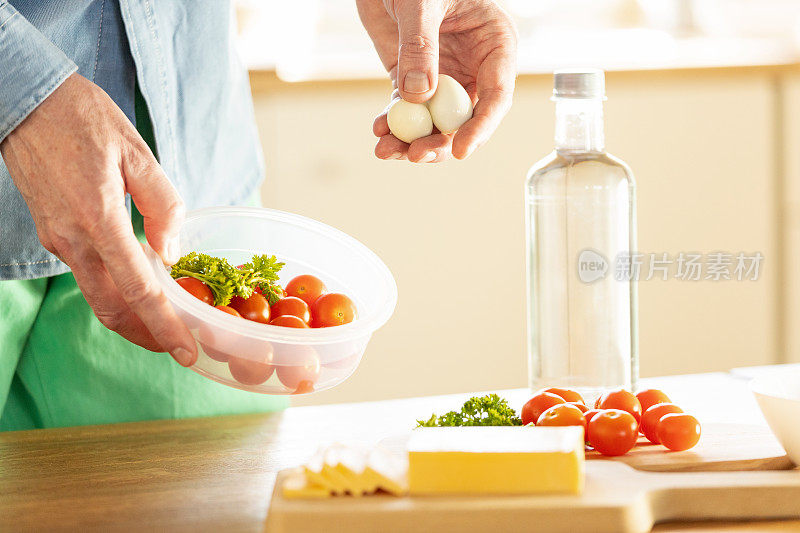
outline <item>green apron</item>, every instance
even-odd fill
[[[288,405],[288,398],[245,392],[216,383],[180,366],[167,354],[150,352],[131,343],[101,325],[82,296],[71,273],[49,278],[0,282],[0,431],[172,418],[178,418],[280,410]],[[148,112],[137,87],[136,96],[136,121],[138,130],[155,154],[155,144]],[[133,227],[139,239],[144,240],[142,217],[134,207],[132,211]]]

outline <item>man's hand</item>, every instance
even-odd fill
[[[396,89],[395,94],[410,102],[423,103],[431,97],[437,86],[439,72],[450,75],[464,86],[475,104],[473,118],[464,124],[455,135],[434,134],[407,144],[390,135],[385,111],[374,120],[373,131],[380,138],[375,149],[376,156],[382,159],[408,159],[414,162],[436,162],[446,160],[451,153],[458,159],[464,159],[487,140],[510,108],[516,74],[516,31],[508,15],[490,0],[357,0],[359,14]]]
[[[133,126],[105,92],[82,76],[73,74],[32,112],[0,145],[0,150],[11,176],[30,209],[42,245],[70,266],[79,287],[98,319],[107,327],[140,346],[156,351],[168,351],[181,365],[190,366],[197,358],[196,346],[188,330],[177,317],[159,286],[133,230],[124,202],[125,192],[130,193],[143,216],[147,240],[167,263],[178,260],[177,233],[185,211],[182,200],[167,179],[148,147]]]

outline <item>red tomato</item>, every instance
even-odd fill
[[[215,360],[221,362],[228,362],[230,358],[229,354],[216,349],[201,341],[201,346],[206,355]],[[234,309],[228,306],[220,305],[214,308],[236,317],[241,318],[241,315]],[[203,338],[202,333],[200,338]]]
[[[316,300],[327,291],[326,287],[320,279],[312,275],[301,275],[294,278],[286,285],[285,290],[286,295],[299,298],[306,302],[311,307]]]
[[[292,348],[282,355],[281,359],[287,361],[277,366],[277,375],[282,384],[291,391],[296,391],[304,381],[310,385],[314,385],[319,377],[321,369],[319,357],[311,347],[299,345]]]
[[[189,293],[205,303],[213,306],[214,300],[214,295],[210,288],[204,282],[192,277],[181,277],[176,280],[177,283]]]
[[[584,413],[584,417],[587,423],[585,437],[585,441],[588,442],[589,440],[589,423],[595,416],[604,410],[593,408],[588,410]]]
[[[357,316],[357,311],[355,305],[346,295],[337,293],[329,293],[321,296],[315,301],[311,308],[312,316],[312,327],[329,327],[341,325],[352,322]]]
[[[586,420],[581,410],[574,404],[565,403],[552,406],[543,412],[537,420],[537,426],[579,426],[583,428],[585,433],[586,424]]]
[[[271,316],[278,317],[288,315],[294,316],[300,318],[303,322],[308,323],[311,317],[308,304],[300,298],[291,296],[289,297],[281,298],[276,303],[271,306]]]
[[[594,415],[588,425],[589,442],[594,449],[603,455],[612,456],[623,455],[635,446],[638,438],[638,425],[635,418],[626,411],[618,409],[608,409]]]
[[[644,413],[642,417],[640,428],[646,438],[655,444],[660,444],[658,437],[658,426],[661,419],[664,415],[672,413],[683,413],[682,409],[676,405],[671,403],[659,403],[649,407]]]
[[[224,312],[237,317],[241,318],[241,316],[238,311],[228,306],[224,305],[220,305],[216,306],[213,306],[217,309]]]
[[[309,381],[301,381],[298,386],[292,394],[304,394],[309,393],[314,391],[314,387],[313,382]]]
[[[290,315],[283,315],[275,318],[270,321],[270,325],[287,327],[294,328],[309,328],[308,324],[296,316]]]
[[[245,299],[235,295],[231,300],[229,306],[238,312],[245,319],[266,324],[270,322],[270,308],[266,299],[260,294],[254,292],[249,298]]]
[[[641,418],[642,408],[637,398],[632,393],[621,388],[604,393],[598,400],[597,407],[603,409],[619,409],[627,412],[631,414],[638,424]]]
[[[592,418],[603,411],[602,409],[594,408],[590,409],[589,409],[583,414],[587,421],[587,425],[591,420]]]
[[[577,392],[571,389],[552,387],[542,391],[555,394],[563,398],[566,402],[573,403],[580,403],[585,404],[584,400],[581,395]]]
[[[525,403],[521,411],[521,419],[524,426],[530,423],[536,423],[540,415],[549,408],[555,405],[566,403],[560,396],[551,393],[541,392],[533,396],[529,401]]]
[[[665,393],[657,389],[646,389],[637,393],[636,396],[641,405],[642,413],[646,412],[648,408],[655,404],[664,403],[671,403],[671,401]]]
[[[584,403],[578,402],[566,402],[570,405],[573,405],[579,409],[582,413],[586,413],[589,409]]]
[[[258,361],[237,357],[231,357],[228,361],[229,369],[233,377],[242,384],[253,386],[258,385],[267,381],[274,371],[274,367],[270,362]]]
[[[273,360],[274,355],[272,347],[269,347],[260,353],[258,359],[251,359],[231,356],[228,361],[228,367],[233,377],[242,384],[253,386],[258,385],[267,381],[274,371]]]
[[[229,361],[230,355],[221,351],[215,349],[201,342],[200,345],[204,353],[211,358],[215,360],[223,363]]]
[[[696,445],[699,440],[701,433],[700,425],[696,418],[690,415],[681,413],[671,413],[663,416],[658,424],[657,433],[658,438],[664,446],[673,451],[680,451],[687,450]]]

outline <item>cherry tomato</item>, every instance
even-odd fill
[[[549,408],[555,405],[566,403],[564,399],[557,395],[546,392],[540,392],[533,396],[529,401],[525,403],[521,411],[521,419],[524,426],[530,423],[536,423],[540,415]]]
[[[286,295],[299,298],[306,302],[311,307],[316,300],[327,291],[326,287],[320,279],[312,275],[301,275],[294,278],[286,285],[285,290]]]
[[[304,380],[300,382],[298,386],[292,394],[304,394],[309,393],[314,391],[314,387],[313,382]]]
[[[584,403],[578,402],[566,402],[570,405],[573,405],[579,409],[582,413],[586,413],[589,409]]]
[[[238,312],[245,319],[266,324],[270,322],[270,308],[266,299],[260,294],[254,292],[249,298],[245,299],[235,295],[231,300],[229,306]]]
[[[233,377],[242,384],[253,386],[258,385],[267,381],[274,371],[274,367],[269,362],[257,361],[236,357],[231,357],[228,361],[229,369]]]
[[[337,293],[329,293],[321,296],[315,301],[311,308],[312,318],[312,327],[329,327],[341,325],[352,322],[357,316],[357,311],[355,305],[346,295]]]
[[[257,359],[253,359],[231,356],[228,361],[228,367],[233,377],[238,381],[243,384],[252,386],[261,384],[268,380],[273,373],[275,369],[273,365],[274,352],[270,345],[265,345],[268,347],[259,354]]]
[[[671,401],[665,393],[657,389],[646,389],[637,393],[636,396],[641,405],[642,413],[646,412],[647,409],[653,405],[661,403],[671,403]]]
[[[312,347],[299,345],[292,347],[282,354],[280,359],[286,361],[286,364],[279,364],[276,371],[278,378],[285,387],[292,391],[296,391],[304,381],[309,383],[303,387],[314,384],[319,377],[321,369],[320,359]]]
[[[269,322],[270,325],[287,327],[296,328],[309,328],[308,324],[296,316],[290,315],[284,315],[276,317]]]
[[[660,442],[657,435],[659,422],[664,415],[672,413],[683,413],[682,409],[676,405],[671,403],[659,403],[649,407],[644,413],[641,420],[641,431],[648,440],[655,444],[659,444]]]
[[[581,395],[577,392],[571,389],[552,387],[542,391],[555,394],[563,398],[566,402],[573,403],[580,403],[585,404],[584,400]]]
[[[696,445],[699,440],[701,432],[700,425],[696,418],[690,415],[681,413],[671,413],[663,416],[658,424],[657,435],[662,444],[669,449],[675,451],[680,451],[687,450]]]
[[[296,316],[306,323],[310,321],[311,316],[308,304],[300,298],[291,296],[289,297],[281,298],[276,303],[271,306],[271,316],[278,317],[288,315]]]
[[[601,412],[592,417],[588,425],[589,442],[594,449],[603,455],[612,456],[623,455],[635,446],[638,438],[638,425],[635,418],[626,411],[618,409],[609,409]]]
[[[230,358],[229,354],[216,349],[208,344],[201,341],[200,344],[204,352],[211,358],[220,362],[228,362]],[[223,305],[215,306],[214,307],[219,310],[236,317],[241,318],[241,315],[234,309],[228,306]],[[209,336],[201,334],[201,338]]]
[[[584,413],[584,417],[587,423],[585,435],[585,441],[589,443],[589,423],[595,416],[604,410],[593,408],[588,410]]]
[[[585,433],[586,424],[586,420],[580,409],[574,404],[565,403],[552,406],[543,412],[538,419],[536,425],[539,426],[579,426],[583,428]]]
[[[590,409],[589,409],[584,413],[583,413],[587,423],[591,421],[592,418],[603,411],[602,409],[594,408]]]
[[[241,318],[241,316],[239,312],[232,308],[226,305],[220,305],[216,306],[213,306],[217,309],[224,312],[237,317]]]
[[[230,359],[230,355],[221,351],[215,349],[201,342],[200,345],[204,353],[212,359],[221,362],[226,362]]]
[[[210,288],[204,282],[192,277],[181,277],[176,280],[177,283],[189,293],[205,303],[213,306],[214,300],[214,295]]]
[[[597,407],[603,409],[619,409],[627,412],[631,414],[638,424],[641,418],[642,408],[637,398],[632,393],[621,388],[604,393],[598,400]]]

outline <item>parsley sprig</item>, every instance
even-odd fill
[[[278,262],[275,256],[270,256],[266,255],[256,255],[247,263],[243,265],[239,271],[244,278],[246,284],[250,286],[258,287],[271,306],[282,296],[282,290],[277,282],[279,278],[278,273],[285,264],[281,262]]]
[[[517,415],[514,409],[509,406],[507,400],[495,394],[490,394],[482,397],[473,397],[466,401],[460,411],[451,411],[439,416],[433,413],[428,420],[417,420],[418,427],[478,426],[513,426],[522,425],[521,419]]]
[[[252,295],[254,288],[258,287],[271,305],[280,298],[278,279],[278,273],[284,265],[274,256],[263,255],[254,257],[240,269],[235,268],[226,259],[211,256],[206,254],[191,252],[180,259],[171,269],[171,276],[175,279],[186,276],[195,278],[208,285],[214,296],[214,305],[228,305],[233,296],[248,298]]]

